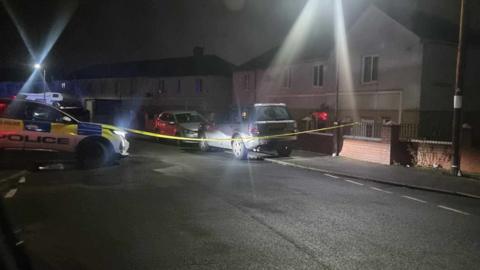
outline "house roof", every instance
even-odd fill
[[[349,28],[370,7],[376,7],[381,11],[411,31],[422,39],[436,41],[442,41],[454,43],[458,42],[458,25],[438,16],[431,15],[421,11],[411,11],[400,8],[395,8],[381,2],[376,4],[371,4],[367,6],[358,14],[351,14],[354,18],[350,20]],[[324,32],[314,32],[314,34],[309,40],[299,55],[292,62],[300,60],[320,58],[327,56],[329,52],[334,46],[333,31],[322,31]],[[271,65],[280,49],[280,46],[277,46],[250,60],[236,68],[236,70],[248,70],[258,68],[265,68]],[[469,44],[480,44],[480,34],[473,31],[467,28],[468,36],[468,40]],[[330,28],[333,30],[333,25],[330,24]]]
[[[299,49],[297,54],[292,57],[291,62],[294,63],[304,60],[308,59],[323,58],[327,57],[334,44],[333,39],[333,33],[330,31],[324,31],[322,32],[312,33],[307,41]],[[260,68],[265,68],[275,63],[275,57],[284,49],[288,52],[289,48],[282,48],[279,46],[275,47],[270,49],[264,53],[254,58],[253,58],[234,69],[239,71],[244,70],[248,70]]]
[[[73,79],[102,78],[125,77],[163,77],[186,76],[214,75],[223,76],[231,76],[234,65],[214,55],[197,55],[194,56],[153,60],[125,62],[108,64],[102,64],[92,65],[75,71],[69,74],[68,78]]]

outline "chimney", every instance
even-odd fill
[[[204,48],[199,46],[195,46],[197,47],[194,47],[193,52],[194,57],[200,57],[204,55]]]

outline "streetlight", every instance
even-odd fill
[[[43,66],[43,87],[44,101],[46,104],[46,67],[41,65],[40,63],[35,63],[33,67],[34,67],[34,69],[38,70],[42,69]]]

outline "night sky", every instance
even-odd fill
[[[193,46],[204,46],[206,54],[215,54],[235,64],[240,64],[281,43],[305,4],[306,0],[139,0],[132,1],[120,0],[45,0],[41,1],[19,0],[1,0],[3,4],[0,10],[0,67],[28,67],[33,61],[24,43],[7,11],[5,3],[10,7],[37,54],[50,31],[60,18],[72,13],[70,20],[46,59],[47,65],[67,72],[90,64],[164,58],[191,55]],[[347,14],[358,14],[370,0],[344,0]],[[318,0],[326,2],[327,9],[329,0]]]

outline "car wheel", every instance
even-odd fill
[[[99,168],[108,164],[110,159],[109,154],[108,148],[100,142],[92,140],[89,140],[84,142],[79,145],[78,153],[77,153],[79,164],[82,168],[89,169]]]
[[[292,152],[292,148],[290,146],[286,145],[282,146],[278,148],[277,147],[277,152],[280,157],[286,157],[290,156]]]
[[[243,141],[240,136],[235,136],[233,141],[232,144],[232,150],[235,157],[236,158],[242,160],[243,160],[247,159],[248,155],[248,150],[245,146],[245,145]]]
[[[209,152],[211,150],[209,145],[207,141],[200,141],[199,144],[200,151],[205,152]],[[201,139],[206,139],[206,136],[203,132],[200,136]]]

